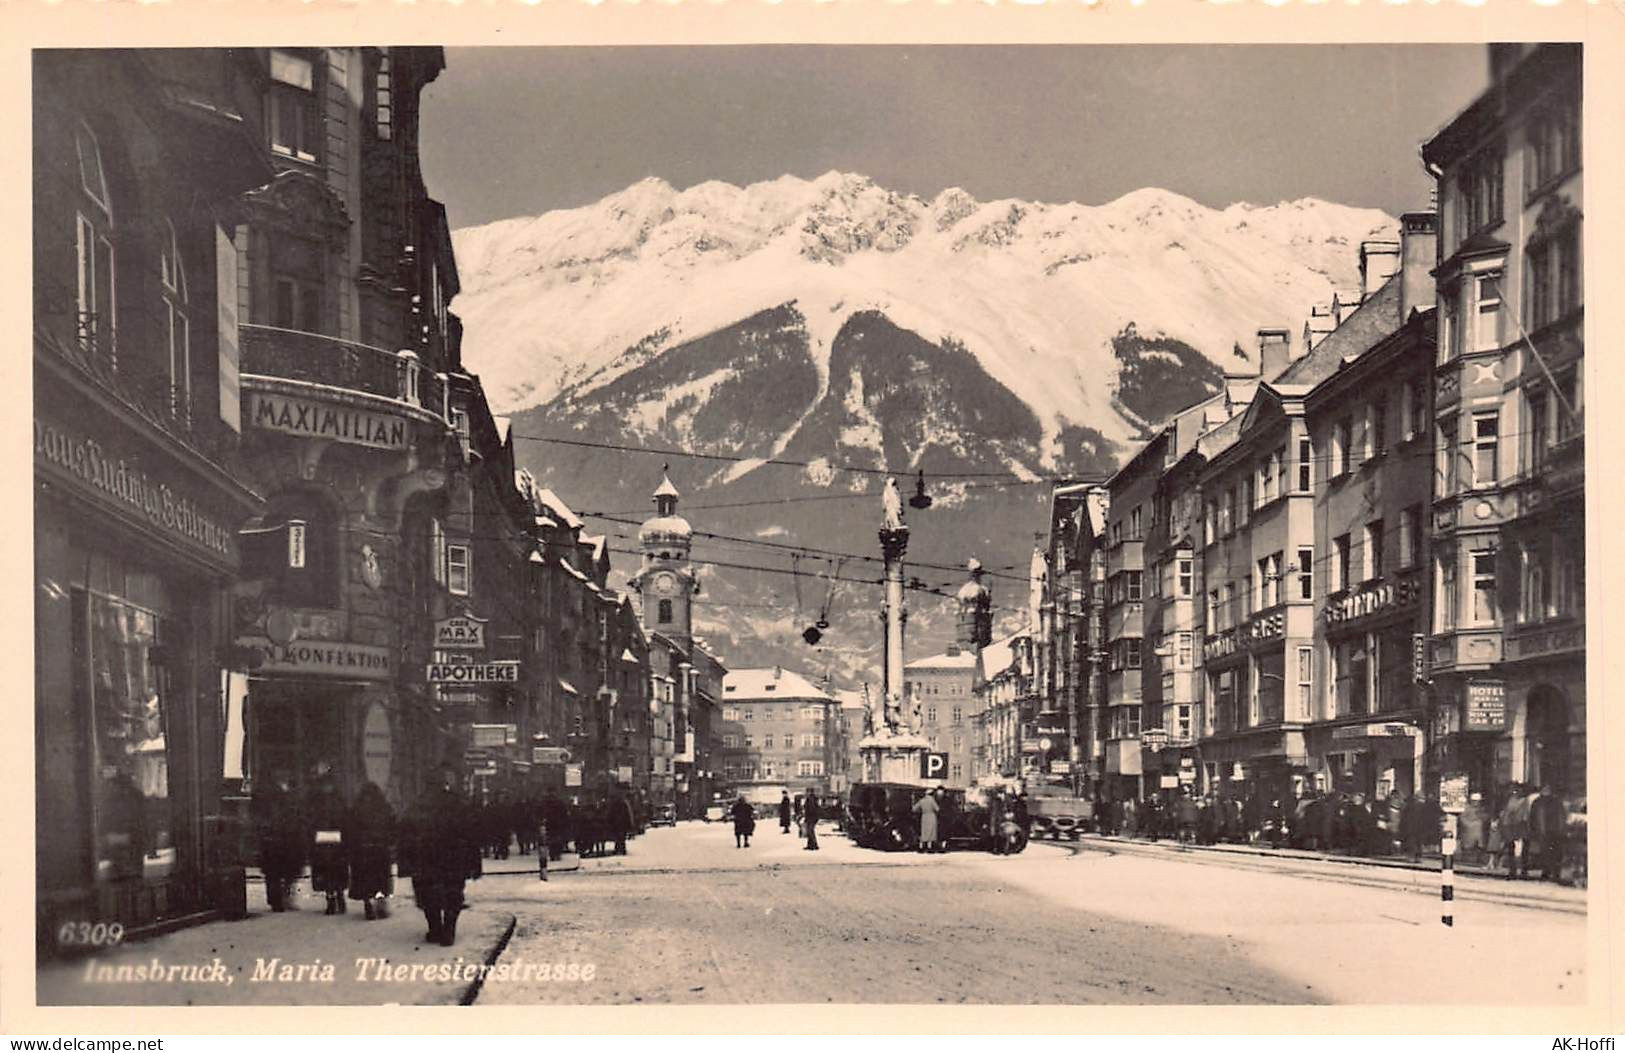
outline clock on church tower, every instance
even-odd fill
[[[640,613],[645,628],[677,639],[686,646],[691,640],[691,601],[698,588],[691,561],[692,527],[676,510],[680,495],[667,474],[652,496],[657,512],[640,527],[639,538],[642,559],[639,574],[633,583],[640,596]]]

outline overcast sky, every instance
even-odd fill
[[[832,169],[865,174],[887,188],[929,197],[957,185],[984,201],[1005,197],[1098,204],[1143,186],[1161,186],[1218,208],[1239,200],[1267,204],[1309,196],[1397,213],[1427,205],[1430,183],[1418,161],[1417,145],[1472,100],[1487,78],[1483,46],[1310,46],[1084,46],[966,47],[841,46],[449,49],[448,67],[424,95],[422,161],[431,193],[446,203],[453,228],[586,204],[653,174],[681,188],[714,178],[742,185],[791,173],[809,179]]]

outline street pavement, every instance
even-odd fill
[[[883,854],[860,849],[829,833],[816,854],[764,823],[749,850],[735,848],[729,826],[692,823],[635,838],[627,856],[583,861],[583,870],[541,884],[531,875],[494,875],[486,892],[519,919],[501,960],[591,965],[589,982],[488,981],[477,1004],[784,1003],[1357,1004],[1559,1005],[1584,1000],[1585,919],[1571,910],[1583,893],[1546,889],[1548,903],[1527,885],[1476,879],[1477,899],[1455,904],[1456,927],[1441,925],[1436,876],[1405,868],[1351,868],[1345,863],[1264,859],[1087,840],[1077,848],[1038,843],[1019,856]]]
[[[1469,1004],[1521,1006],[1574,1004],[1585,998],[1585,894],[1578,890],[1461,876],[1453,929],[1441,925],[1436,873],[1400,866],[1365,866],[1307,856],[1204,849],[1087,837],[1078,845],[1035,843],[1020,855],[882,853],[861,849],[826,827],[816,853],[764,822],[749,849],[735,848],[730,824],[692,822],[633,838],[627,855],[583,860],[580,869],[538,880],[533,855],[485,861],[486,877],[467,886],[470,900],[454,949],[426,945],[406,880],[393,918],[367,924],[355,913],[329,918],[308,894],[301,911],[198,926],[99,955],[96,965],[221,963],[236,982],[89,982],[83,960],[52,964],[38,972],[40,1004],[724,1004],[731,1003],[1288,1004]],[[332,978],[252,982],[255,967],[274,957],[286,964],[331,963]],[[357,958],[373,959],[395,973],[358,978]],[[493,966],[483,978],[469,971],[482,962]]]

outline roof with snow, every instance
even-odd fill
[[[656,516],[644,522],[639,531],[640,541],[660,536],[688,538],[692,535],[692,526],[681,516],[671,516]]]
[[[972,669],[976,666],[976,656],[973,650],[959,650],[954,653],[944,653],[910,661],[905,664],[905,670],[949,670]]]
[[[606,537],[602,535],[582,535],[579,541],[591,547],[594,561],[604,558],[606,550]]]
[[[1277,388],[1294,384],[1312,386],[1331,376],[1345,360],[1358,357],[1400,327],[1403,321],[1398,315],[1401,289],[1400,275],[1396,274],[1311,350],[1282,373],[1273,386]]]
[[[724,694],[727,701],[763,701],[787,698],[799,700],[834,701],[831,696],[799,673],[781,667],[732,669],[724,677]]]
[[[539,487],[536,492],[537,499],[552,516],[570,529],[579,529],[585,524],[551,488]]]
[[[680,493],[671,481],[668,474],[663,473],[661,484],[657,487],[652,496],[656,498],[666,496],[674,498],[680,497]]]
[[[1010,668],[1014,664],[1015,656],[1013,644],[1017,638],[1025,634],[1016,633],[1002,640],[996,641],[985,648],[982,653],[983,667],[989,677],[996,676]]]

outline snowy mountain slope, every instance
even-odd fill
[[[951,337],[974,353],[987,373],[1033,408],[1050,438],[1065,421],[1088,424],[1119,443],[1136,430],[1110,410],[1110,339],[1132,321],[1144,335],[1174,337],[1222,363],[1236,342],[1249,347],[1259,325],[1292,324],[1334,288],[1354,284],[1355,247],[1361,239],[1392,233],[1394,222],[1383,213],[1312,201],[1211,210],[1171,192],[1146,188],[1099,207],[976,201],[962,191],[946,190],[930,202],[889,191],[860,176],[831,173],[810,182],[789,177],[741,188],[712,181],[680,192],[660,180],[648,179],[591,206],[461,230],[454,235],[464,290],[455,305],[466,325],[465,359],[484,378],[496,408],[505,412],[540,404],[567,390],[578,399],[636,362],[623,356],[634,345],[655,353],[793,300],[803,316],[815,365],[822,371],[835,335],[853,313],[873,309],[934,343]]]

